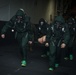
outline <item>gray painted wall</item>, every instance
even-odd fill
[[[19,8],[23,8],[25,10],[26,14],[30,16],[31,18],[31,22],[34,23],[38,23],[38,22],[41,17],[45,19],[48,23],[50,23],[50,19],[51,17],[54,18],[55,12],[55,0],[0,0],[0,20],[8,21],[16,12]]]

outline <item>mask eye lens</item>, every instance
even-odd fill
[[[22,16],[17,16],[17,18],[22,19]]]
[[[44,22],[42,20],[41,24],[42,26]]]

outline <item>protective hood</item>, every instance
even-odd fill
[[[25,16],[25,13],[21,10],[19,10],[16,12],[16,16]]]
[[[57,21],[63,23],[65,23],[65,21],[63,17],[61,16],[57,16],[55,19],[55,23]]]
[[[45,20],[42,18],[39,20],[39,25],[40,23],[40,22],[44,22],[45,24]]]

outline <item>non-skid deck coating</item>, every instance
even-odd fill
[[[20,52],[18,46],[19,45],[13,44],[3,44],[5,45],[1,45],[0,48],[0,75],[76,75],[76,50],[74,53],[74,60],[72,61],[68,61],[70,60],[66,61],[62,60],[61,65],[53,71],[52,72],[48,70],[49,66],[48,58],[41,58],[42,51],[43,51],[40,47],[35,45],[34,44],[33,49],[32,51],[28,50],[27,56],[28,54],[27,59],[27,66],[25,67],[21,67],[21,57]]]

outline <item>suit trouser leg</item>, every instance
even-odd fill
[[[56,47],[56,56],[55,63],[60,64],[61,60],[61,56],[62,50],[60,47]]]
[[[56,47],[53,42],[49,44],[51,45],[50,46],[49,49],[50,47],[49,54],[49,63],[50,67],[54,68],[55,64],[55,59]]]
[[[22,39],[21,47],[22,47],[23,60],[26,60],[27,56],[27,52],[28,42],[28,38],[27,33]]]
[[[20,47],[22,58],[22,59],[26,60],[27,54],[27,48],[28,38],[28,34],[18,34],[17,37],[18,42]]]

